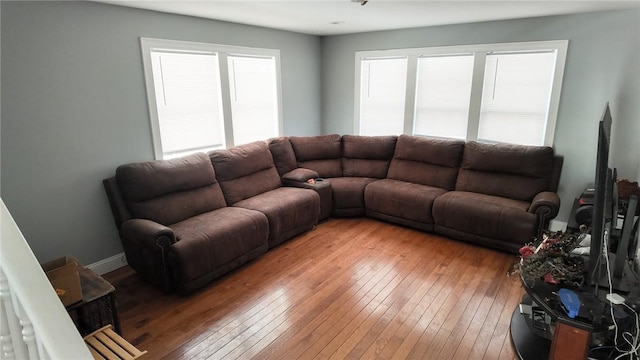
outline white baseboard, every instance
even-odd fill
[[[87,269],[88,268],[99,275],[102,275],[127,265],[126,257],[124,253],[120,253],[110,257],[91,264],[87,265]]]
[[[554,231],[565,231],[567,227],[567,222],[559,221],[555,220],[551,220],[549,224],[549,230]]]

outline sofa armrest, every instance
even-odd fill
[[[170,228],[150,220],[142,219],[132,219],[122,223],[120,230],[120,236],[127,259],[129,265],[133,268],[142,276],[159,288],[167,292],[171,291],[173,287],[173,283],[171,278],[168,259],[169,249],[172,244],[176,242],[175,234]]]
[[[157,247],[165,248],[176,242],[175,236],[172,230],[168,227],[147,219],[131,219],[123,223],[120,232],[122,239],[135,242],[140,246],[159,246]]]
[[[545,191],[540,193],[535,196],[528,210],[528,212],[536,214],[538,219],[537,237],[540,238],[543,230],[548,228],[549,221],[558,215],[560,204],[560,197],[554,192]]]
[[[546,191],[547,192],[542,192],[536,195],[530,205],[528,212],[533,213],[539,214],[543,214],[550,219],[554,218],[558,213],[560,205],[560,200],[559,196],[555,193]]]
[[[325,219],[329,217],[333,209],[333,201],[331,181],[319,178],[317,172],[303,168],[298,168],[286,174],[282,177],[282,184],[286,187],[291,187],[315,190],[320,197],[320,204],[321,210],[319,220]]]
[[[319,174],[315,171],[309,169],[303,168],[297,168],[284,174],[282,177],[283,182],[297,182],[304,183],[311,179],[319,178]]]

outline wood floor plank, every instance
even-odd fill
[[[353,349],[349,354],[349,357],[358,358],[372,358],[380,354],[389,341],[392,336],[424,297],[429,284],[424,281],[431,271],[437,264],[435,257],[423,258],[424,265],[419,265],[419,270],[406,275],[411,282],[402,292],[390,311],[385,312]]]
[[[519,301],[522,297],[523,289],[517,282],[514,282],[507,301],[504,306],[499,318],[495,329],[486,352],[483,358],[486,359],[501,359],[509,356],[503,357],[503,349],[505,341],[509,340],[509,330],[511,318],[514,309],[509,304]]]
[[[294,304],[288,314],[281,314],[279,321],[272,321],[269,325],[262,329],[263,333],[270,334],[283,327],[279,326],[284,322],[289,323],[299,321],[301,317],[308,314],[308,308],[318,308],[317,305],[327,301],[327,298],[332,299],[343,291],[339,288],[347,283],[346,278],[349,274],[339,271],[339,267],[335,269],[328,269],[328,272],[321,275],[321,278],[326,279],[322,282],[318,283],[311,289],[311,293],[307,292],[306,298],[298,302],[293,299],[289,299]],[[240,351],[237,351],[238,355],[243,354],[243,357],[248,357],[247,351],[254,345],[251,344]],[[259,342],[265,339],[255,336],[253,338],[254,342]],[[338,289],[338,291],[327,292],[332,289]],[[277,333],[271,336],[279,337]],[[317,284],[323,284],[327,286],[320,286]],[[233,358],[234,354],[228,354]]]
[[[325,334],[331,334],[335,324],[343,315],[348,313],[350,306],[360,294],[368,291],[375,283],[370,281],[364,281],[374,276],[382,261],[386,261],[388,257],[385,253],[388,246],[392,246],[393,241],[387,241],[376,247],[369,247],[367,257],[363,258],[356,267],[359,271],[351,279],[352,286],[339,297],[330,307],[318,314],[314,319],[297,330],[295,335],[299,340],[295,342],[291,341],[274,353],[274,358],[296,358],[300,353],[305,351],[321,337]]]
[[[432,256],[428,257],[429,264],[425,266],[425,274],[430,274],[433,269],[435,269],[438,264],[438,259],[440,259],[442,255],[435,255],[437,256]],[[422,299],[424,295],[431,285],[429,282],[423,282],[423,284],[420,288],[420,289],[424,289],[420,292],[422,294],[418,300],[418,301]],[[336,321],[342,316],[338,313],[339,316],[334,317]],[[331,321],[330,324],[328,325],[331,325]],[[440,257],[435,257],[438,256]],[[345,311],[347,310],[346,308]]]
[[[447,318],[457,306],[463,306],[459,302],[460,298],[463,294],[464,290],[468,288],[468,284],[474,275],[477,275],[477,267],[469,265],[461,265],[462,274],[456,282],[454,277],[450,278],[453,280],[447,286],[452,288],[445,301],[422,334],[420,338],[414,347],[410,356],[417,358],[433,358],[440,350],[449,335],[452,331],[442,328]],[[427,352],[430,348],[432,353]]]
[[[425,310],[421,313],[416,314],[418,317],[413,326],[396,351],[395,355],[399,358],[407,358],[413,356],[421,357],[421,349],[416,349],[416,346],[420,346],[420,340],[424,332],[428,327],[431,322],[438,314],[441,308],[446,302],[453,288],[452,284],[457,281],[457,276],[462,268],[466,268],[466,264],[462,259],[470,259],[472,256],[473,248],[464,248],[463,252],[454,257],[448,257],[434,273],[437,279],[434,284],[430,289],[430,295],[434,296],[433,300]]]
[[[429,347],[423,356],[423,359],[447,359],[452,358],[455,351],[455,346],[461,339],[479,302],[478,299],[488,283],[485,279],[493,277],[491,264],[495,262],[495,258],[492,253],[484,252],[479,252],[478,258],[484,260],[480,265],[469,268],[474,272],[473,276],[455,301],[455,305],[451,307],[445,320],[439,330],[434,341]]]
[[[387,323],[391,320],[408,301],[410,298],[404,295],[409,293],[410,289],[418,279],[416,275],[418,274],[417,268],[424,266],[429,260],[417,258],[418,262],[416,266],[398,275],[402,280],[397,287],[393,289],[393,293],[384,298],[379,306],[371,312],[365,320],[338,349],[332,356],[332,358],[360,358],[362,354],[378,336]]]
[[[493,298],[485,296],[477,309],[462,339],[459,343],[453,358],[458,359],[465,359],[469,358],[472,349],[490,309],[493,302]]]
[[[503,307],[507,305],[506,302],[509,294],[514,283],[513,279],[506,277],[506,271],[499,280],[501,285],[495,294],[493,301],[478,335],[476,339],[468,359],[480,359],[484,358],[486,350],[497,325],[499,317],[503,310]]]
[[[503,265],[497,260],[495,256],[486,256],[485,263],[480,266],[479,275],[475,280],[479,280],[471,296],[466,302],[462,313],[455,323],[450,335],[438,356],[439,359],[454,359],[458,346],[462,342],[463,338],[470,326],[482,302],[486,297],[486,292],[492,282],[493,283],[496,276],[500,276]]]
[[[368,316],[372,312],[376,310],[379,306],[383,306],[382,301],[397,285],[400,280],[394,270],[398,267],[401,271],[407,264],[403,256],[396,255],[393,262],[388,262],[382,270],[377,273],[375,277],[371,279],[372,288],[365,293],[357,294],[353,299],[348,313],[332,326],[332,331],[329,336],[322,337],[308,350],[299,357],[303,358],[309,358],[313,357],[324,358],[330,358],[338,349],[362,323]],[[320,348],[320,352],[316,352]]]
[[[116,287],[118,307],[124,337],[140,349],[149,351],[148,357],[154,359],[436,359],[514,359],[509,332],[510,315],[523,294],[518,279],[504,275],[517,258],[512,255],[427,233],[364,218],[354,219],[329,219],[316,228],[284,243],[255,260],[213,282],[206,287],[188,296],[168,295],[151,288],[126,267],[103,276]]]
[[[444,274],[443,269],[446,269],[447,259],[451,256],[450,252],[445,255],[443,252],[430,252],[430,257],[432,257],[431,266],[425,270],[430,272],[423,279],[422,284],[418,289],[414,295],[413,302],[407,309],[403,309],[400,317],[386,330],[386,334],[381,335],[376,341],[375,349],[371,349],[365,356],[371,356],[371,350],[375,353],[377,358],[391,358],[395,355],[399,357],[403,354],[397,353],[397,349],[404,343],[406,338],[410,335],[416,324],[431,305],[435,297],[427,293],[437,284],[437,280]],[[444,245],[448,247],[448,240],[441,239]],[[457,248],[450,249],[455,253]]]

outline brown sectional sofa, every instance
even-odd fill
[[[551,148],[488,144],[411,136],[381,136],[326,135],[322,136],[280,138],[178,159],[129,164],[118,167],[115,177],[103,180],[129,263],[137,272],[162,289],[190,292],[254,258],[286,240],[309,229],[328,216],[367,216],[507,251],[514,252],[539,233],[558,212],[560,200],[556,194],[562,162]]]

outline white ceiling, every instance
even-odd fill
[[[200,17],[316,35],[331,35],[428,26],[555,15],[622,9],[640,8],[640,0],[626,1],[587,1],[571,0],[567,1],[519,0],[486,1],[476,0],[468,1],[448,0],[444,1],[424,0],[403,1],[399,0],[369,0],[366,5],[361,6],[359,0],[302,0],[275,1],[269,0],[248,1],[244,0],[199,0],[195,1],[187,0],[174,1],[164,0],[93,0],[100,2],[164,12]]]

